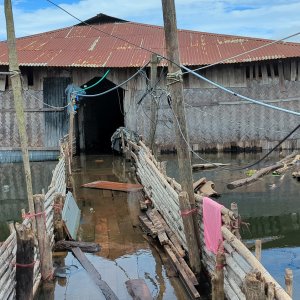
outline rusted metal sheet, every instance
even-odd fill
[[[164,27],[130,22],[121,23],[108,23],[94,24],[92,28],[86,25],[75,26],[17,39],[18,57],[21,66],[25,66],[98,67],[141,67],[150,57],[150,53],[131,44],[139,45],[165,56],[164,35]],[[237,36],[216,34],[183,30],[178,30],[181,63],[188,65],[204,65],[225,59],[271,42],[271,40]],[[225,62],[234,63],[296,57],[300,55],[300,43],[280,42]],[[7,46],[5,42],[0,42],[0,65],[8,65],[8,59]],[[116,35],[123,40],[115,39]],[[113,32],[113,36],[109,36]]]
[[[82,187],[89,188],[102,189],[120,191],[129,192],[133,192],[138,191],[143,189],[143,186],[139,184],[122,183],[118,182],[102,181],[97,181],[93,182],[82,185]]]

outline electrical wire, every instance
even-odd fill
[[[148,65],[150,61],[149,60],[146,64],[130,77],[121,83],[110,89],[100,93],[96,94],[89,95],[85,94],[86,95],[75,92],[78,96],[83,97],[96,97],[104,95],[115,90],[124,85],[131,80],[136,76]]]
[[[300,128],[300,124],[296,127],[287,135],[274,147],[269,151],[263,157],[251,164],[246,166],[234,168],[230,168],[219,166],[212,162],[203,158],[194,151],[193,150],[189,143],[186,139],[183,133],[178,119],[173,109],[172,105],[170,105],[170,107],[172,111],[178,127],[180,133],[184,141],[191,152],[197,157],[203,161],[211,164],[216,166],[218,169],[222,169],[228,171],[238,171],[245,170],[256,165],[262,161],[267,157],[274,151],[288,138],[295,132]]]
[[[300,112],[298,112],[286,109],[280,107],[274,106],[270,104],[266,103],[247,97],[235,92],[205,77],[186,67],[182,65],[181,64],[181,68],[192,74],[197,77],[207,82],[232,95],[237,97],[248,101],[253,103],[267,107],[273,109],[283,112],[298,116],[300,116]]]
[[[73,18],[82,23],[88,26],[93,29],[98,31],[106,35],[110,36],[126,43],[153,54],[155,54],[176,65],[179,67],[181,66],[177,64],[163,55],[149,49],[120,37],[113,34],[100,29],[99,28],[87,23],[74,15],[67,10],[50,0],[45,0],[55,6],[69,15]],[[297,33],[290,35],[279,40],[276,40],[268,44],[263,45],[259,47],[244,52],[234,56],[235,57],[228,58],[210,65],[204,67],[207,67],[205,68],[219,64],[223,62],[231,59],[257,50],[271,45],[288,39],[292,37],[296,36],[300,34],[300,32],[297,32]]]
[[[95,83],[90,86],[84,88],[77,92],[78,93],[83,92],[81,91],[85,91],[96,86],[97,85],[106,78],[106,77],[110,71],[110,70],[111,69],[107,70],[105,74]]]
[[[286,40],[296,36],[300,34],[300,32],[296,32],[298,33],[295,33],[286,37],[279,39],[252,49],[246,51],[241,53],[216,62],[208,65],[203,66],[193,70],[194,71],[196,71],[208,68],[225,62],[236,58],[244,55],[266,47]],[[185,72],[182,74],[186,74],[189,72]]]
[[[70,104],[69,102],[67,105],[61,107],[55,106],[50,105],[46,103],[42,100],[41,100],[34,95],[32,94],[27,90],[23,88],[24,93],[28,95],[37,101],[42,103],[46,106],[54,109],[62,110],[67,108]]]

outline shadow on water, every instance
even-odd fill
[[[4,164],[0,164],[0,241],[4,241],[9,234],[9,230],[6,223],[8,221],[20,221],[21,215],[21,209],[28,209],[26,186],[23,168],[23,163],[6,163]],[[49,162],[31,162],[31,169],[33,189],[33,194],[41,193],[43,189],[47,190],[52,178],[52,172],[58,162],[53,161]]]
[[[140,210],[135,193],[128,193],[104,190],[81,188],[82,184],[98,180],[103,180],[127,182],[132,182],[134,176],[130,172],[130,166],[126,166],[123,158],[110,156],[82,156],[74,159],[74,188],[73,193],[82,213],[77,239],[83,241],[98,242],[101,246],[101,252],[94,254],[86,254],[101,275],[102,279],[106,281],[116,294],[120,300],[131,299],[127,291],[125,282],[130,279],[144,279],[154,299],[190,299],[177,277],[171,277],[162,263],[162,260],[156,249],[149,245],[145,239],[139,225],[138,217]],[[65,278],[61,278],[56,281],[54,290],[43,286],[37,299],[104,299],[102,292],[95,285],[89,276],[72,254],[57,253],[55,259],[56,266],[75,266],[71,272],[66,272]]]
[[[262,239],[262,263],[275,279],[284,287],[284,275],[286,267],[293,269],[294,283],[294,299],[300,299],[300,199],[299,195],[300,187],[300,183],[293,179],[291,175],[292,171],[288,171],[284,176],[274,176],[270,174],[262,178],[255,183],[232,190],[227,189],[226,184],[237,179],[246,177],[246,170],[240,171],[228,171],[220,169],[211,169],[193,173],[194,180],[204,177],[215,182],[215,190],[221,194],[221,198],[214,199],[230,209],[231,202],[237,202],[242,221],[249,224],[249,226],[243,226],[241,231],[243,240],[250,247],[254,244],[256,239]],[[231,167],[248,165],[262,157],[264,153],[242,153],[238,154],[226,153],[219,153],[215,154],[200,154],[206,159],[213,162],[232,163]],[[162,156],[160,160],[168,160],[167,171],[168,175],[178,179],[177,156],[169,155],[167,156]],[[251,167],[251,169],[258,169],[266,165],[270,165],[281,159],[278,152],[274,152],[266,161],[257,166]],[[192,157],[193,163],[204,163],[198,158]]]

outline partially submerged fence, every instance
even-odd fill
[[[31,215],[22,211],[23,220],[22,224],[10,224],[11,234],[0,246],[0,300],[15,299],[17,293],[16,288],[18,284],[26,285],[26,276],[17,277],[26,269],[33,278],[31,283],[32,287],[28,294],[34,295],[38,288],[42,276],[46,274],[48,268],[40,264],[43,255],[46,255],[45,247],[53,247],[54,243],[54,226],[59,226],[59,221],[55,215],[57,211],[61,211],[62,207],[62,199],[65,195],[66,191],[65,162],[65,157],[62,151],[60,159],[53,172],[52,180],[48,190],[44,195],[34,195],[35,205],[35,213]],[[32,244],[34,251],[31,261],[25,261],[27,257],[18,257],[17,253],[19,250],[20,238],[26,241],[32,239]],[[37,222],[34,227],[37,227],[37,237],[38,243],[34,242],[34,235],[32,232],[33,222]],[[43,237],[41,237],[40,230],[44,230]],[[37,203],[42,203],[38,208]],[[28,256],[26,260],[31,259]],[[52,260],[50,266],[52,269]],[[46,230],[47,235],[44,234]]]
[[[215,254],[207,249],[204,242],[204,230],[202,208],[203,197],[195,193],[195,199],[199,209],[198,212],[199,228],[201,240],[201,245],[202,263],[212,279],[220,269],[224,275],[224,291],[227,299],[250,299],[251,289],[255,286],[254,292],[262,294],[260,299],[274,299],[287,300],[291,298],[240,240],[238,229],[239,219],[237,211],[224,208],[222,210],[222,225],[221,230],[223,238],[225,261],[224,266],[218,265]],[[141,183],[144,187],[145,195],[151,199],[154,205],[164,218],[172,230],[177,236],[185,250],[187,250],[186,240],[183,228],[183,223],[179,205],[179,194],[182,192],[180,184],[166,175],[165,167],[163,163],[157,161],[150,151],[142,141],[138,141],[126,140],[126,134],[125,138],[122,142],[122,147],[127,157],[132,157],[136,169],[136,173]]]

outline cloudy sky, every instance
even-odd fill
[[[209,32],[275,39],[279,39],[291,35],[300,31],[300,20],[299,16],[300,8],[300,0],[193,0],[175,0],[177,12],[177,18],[178,28]],[[75,0],[52,0],[72,13],[80,19],[85,20],[99,13],[103,13],[130,21],[159,25],[163,25],[161,6],[161,0],[83,0],[79,1]],[[74,19],[45,0],[12,0],[15,21],[16,33],[17,36],[23,36],[38,33],[68,26],[78,23],[78,21]],[[0,1],[0,40],[6,39],[5,21],[3,3],[5,1]],[[300,41],[300,35],[291,39],[290,41]]]

